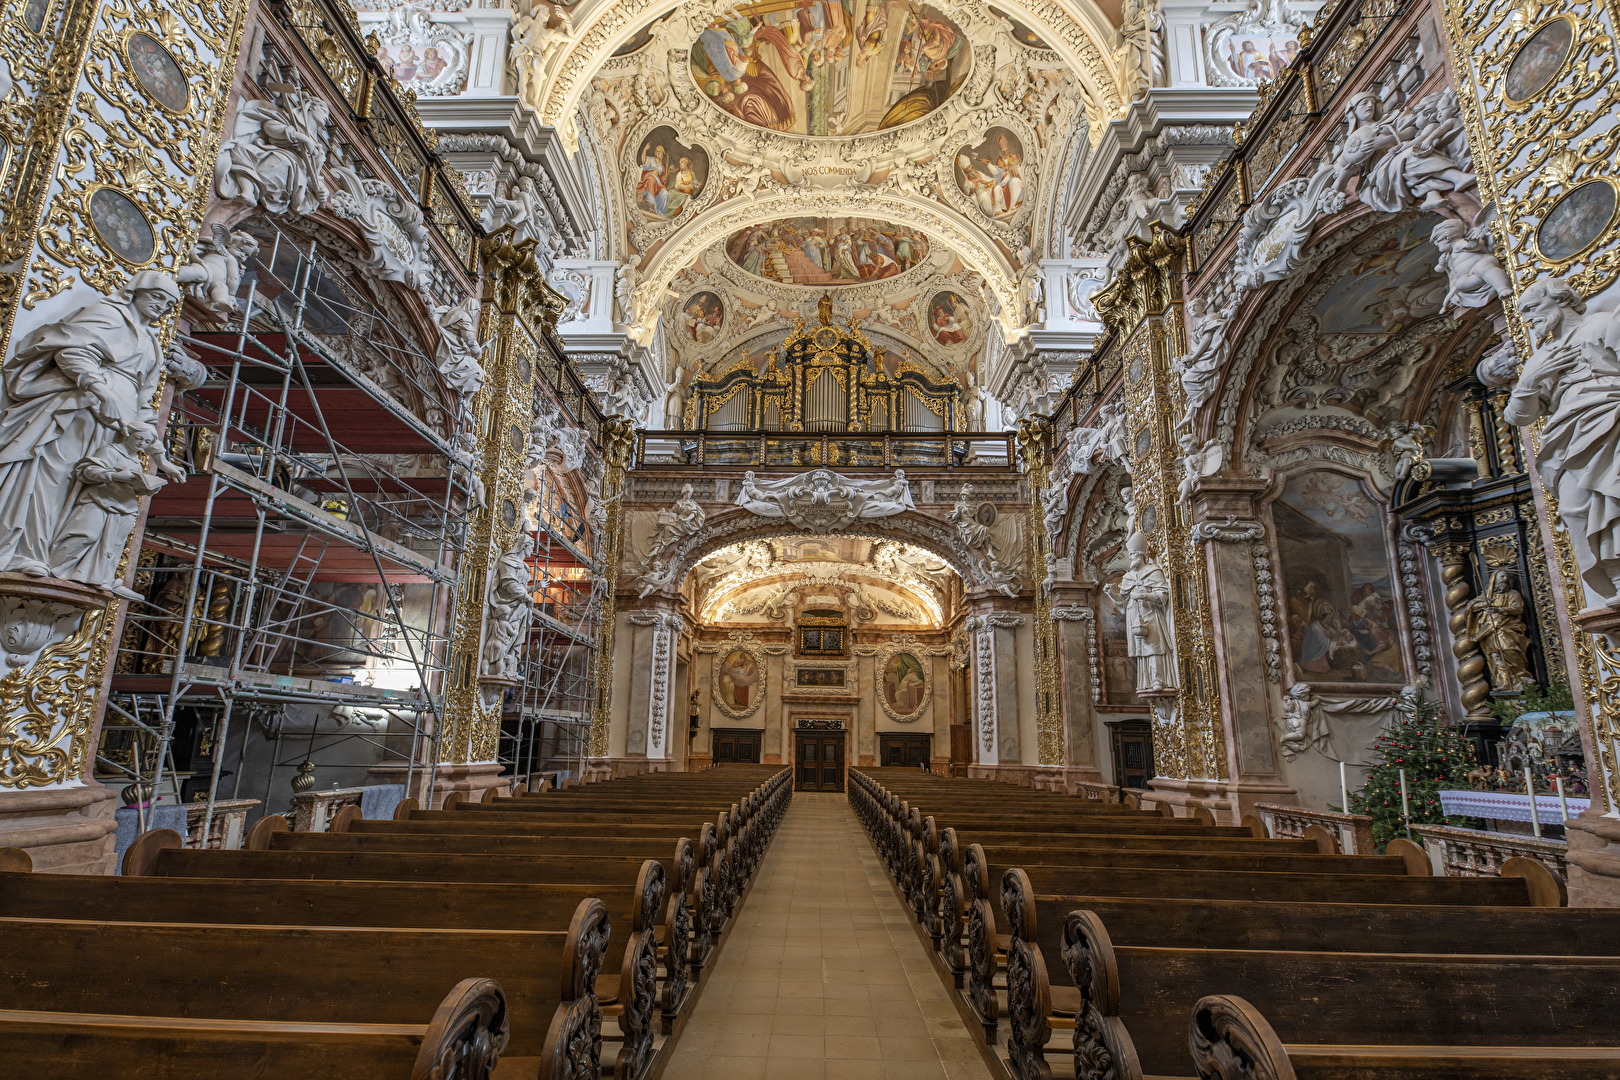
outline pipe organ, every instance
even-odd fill
[[[778,350],[771,352],[761,371],[746,362],[713,378],[694,381],[688,419],[692,429],[711,432],[769,431],[814,433],[959,431],[965,420],[961,388],[953,382],[938,383],[914,365],[902,361],[893,377],[887,372],[883,354],[856,325],[834,326],[830,297],[822,297],[813,326],[800,319]]]

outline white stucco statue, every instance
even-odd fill
[[[1281,720],[1283,731],[1278,743],[1280,752],[1289,760],[1310,749],[1322,749],[1328,741],[1329,732],[1324,713],[1309,684],[1297,681],[1289,689],[1283,700]]]
[[[563,472],[578,471],[586,462],[587,446],[584,434],[563,412],[560,405],[545,395],[540,395],[536,408],[536,415],[531,425],[526,459],[529,467],[535,469],[543,467],[548,459],[554,457]]]
[[[1421,422],[1397,420],[1391,423],[1386,433],[1387,448],[1392,460],[1391,472],[1396,479],[1404,479],[1418,469],[1424,473],[1418,479],[1426,478],[1427,470],[1419,466],[1427,460],[1426,442],[1432,430]]]
[[[1105,405],[1099,410],[1096,428],[1076,428],[1070,433],[1067,450],[1070,470],[1076,474],[1091,474],[1099,463],[1119,465],[1127,464],[1129,451],[1127,446],[1123,404],[1116,401]]]
[[[677,367],[666,394],[663,423],[666,429],[673,431],[683,430],[686,422],[685,417],[688,402],[690,398],[690,372],[684,367]]]
[[[706,524],[706,513],[693,497],[693,487],[689,482],[682,487],[680,496],[670,507],[657,511],[655,531],[648,555],[649,560],[679,541],[694,534]]]
[[[945,517],[956,527],[960,542],[976,560],[978,573],[987,585],[1008,596],[1016,595],[1015,584],[1016,574],[1006,566],[996,548],[992,517],[989,521],[981,520],[972,501],[973,489],[972,483],[963,483],[953,508]]]
[[[236,292],[246,266],[261,248],[256,237],[245,231],[233,231],[221,224],[215,222],[208,237],[199,238],[191,262],[176,272],[176,280],[185,292],[213,311],[224,315],[237,310]]]
[[[1505,419],[1522,427],[1544,419],[1537,465],[1542,478],[1553,491],[1586,587],[1608,605],[1620,604],[1620,355],[1620,312],[1588,312],[1586,303],[1566,281],[1554,278],[1534,282],[1522,294],[1518,305],[1536,343],[1504,410]]]
[[[1369,90],[1353,94],[1346,105],[1345,120],[1347,132],[1342,142],[1336,147],[1330,164],[1335,189],[1343,192],[1351,179],[1362,175],[1377,155],[1395,143],[1395,137],[1389,127],[1382,119],[1382,107],[1377,95]]]
[[[1431,240],[1441,255],[1434,268],[1446,274],[1448,281],[1447,293],[1442,304],[1442,310],[1482,307],[1494,299],[1511,295],[1511,285],[1509,279],[1492,250],[1487,226],[1481,225],[1471,229],[1458,221],[1449,218],[1436,223],[1431,234]]]
[[[102,484],[145,485],[126,476],[130,437],[157,444],[157,417],[152,406],[167,359],[153,323],[171,313],[180,301],[180,289],[168,273],[150,270],[137,272],[126,289],[26,334],[0,376],[0,567],[39,578],[53,576],[104,587],[111,584],[104,570],[81,549],[60,544],[71,517],[76,536],[91,514],[81,498],[87,488]],[[99,501],[110,504],[124,497],[104,489]],[[160,467],[179,478],[178,470],[159,455]],[[122,518],[123,514],[91,501],[102,512]]]
[[[1117,246],[1130,236],[1146,239],[1150,236],[1149,224],[1155,219],[1171,200],[1154,195],[1149,176],[1144,172],[1134,172],[1127,176],[1124,191],[1119,199],[1122,207],[1120,220],[1116,223],[1111,238],[1111,246]]]
[[[1121,87],[1125,101],[1135,101],[1144,97],[1150,87],[1163,85],[1165,68],[1161,42],[1165,21],[1156,0],[1124,0],[1116,54],[1121,62]]]
[[[1190,426],[1192,420],[1215,393],[1221,369],[1228,355],[1227,331],[1234,304],[1216,312],[1209,312],[1201,301],[1193,304],[1194,328],[1187,353],[1172,361],[1172,370],[1179,378],[1187,399],[1187,412],[1182,426]]]
[[[237,113],[232,136],[221,148],[216,162],[215,193],[222,199],[243,201],[274,213],[298,217],[316,211],[329,194],[321,173],[329,152],[329,109],[324,100],[295,88],[285,88],[279,100],[244,100]]]
[[[532,605],[530,590],[531,575],[527,560],[533,552],[534,540],[531,534],[524,532],[519,534],[510,548],[497,559],[488,592],[481,658],[481,674],[500,679],[513,679],[518,676],[520,651],[517,644],[528,626]]]
[[[1184,500],[1190,499],[1198,482],[1219,472],[1224,463],[1224,448],[1218,439],[1211,439],[1200,446],[1191,431],[1184,431],[1178,438],[1183,475],[1178,484],[1178,495]]]
[[[479,304],[475,298],[468,298],[460,304],[436,309],[435,314],[440,333],[435,359],[436,367],[449,387],[466,398],[476,394],[486,377],[479,361],[485,348],[478,335]]]
[[[1445,194],[1473,189],[1476,184],[1455,91],[1448,88],[1427,96],[1388,120],[1386,127],[1390,140],[1389,150],[1363,175],[1358,194],[1364,205],[1389,213],[1414,208],[1434,210],[1445,204]]]
[[[480,215],[480,223],[486,232],[493,233],[508,225],[512,225],[516,234],[521,233],[521,228],[526,219],[526,211],[523,201],[517,197],[514,188],[503,182],[497,184],[489,196]],[[514,235],[514,239],[522,239],[520,235]]]
[[[810,532],[828,532],[845,527],[857,519],[875,519],[889,517],[916,508],[903,470],[897,470],[891,477],[868,480],[850,478],[821,467],[807,473],[770,481],[759,481],[751,470],[746,473],[735,500],[735,504],[761,517],[783,518]]]
[[[1136,662],[1137,694],[1153,696],[1173,693],[1178,687],[1176,652],[1171,613],[1171,592],[1167,575],[1148,553],[1146,536],[1137,531],[1129,540],[1130,565],[1117,586],[1106,586],[1105,591],[1126,615],[1127,653]]]
[[[54,576],[104,588],[128,599],[143,600],[142,594],[124,588],[117,572],[126,544],[137,522],[141,499],[156,493],[169,480],[184,481],[185,471],[165,457],[154,429],[139,425],[120,438],[81,459],[72,470],[78,487],[74,502],[57,533],[52,555]],[[156,463],[159,475],[147,474],[140,456],[144,452]]]

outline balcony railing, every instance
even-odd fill
[[[711,465],[766,468],[819,467],[846,469],[937,468],[1017,471],[1012,432],[846,432],[810,433],[754,430],[750,431],[646,431],[638,433],[635,464],[637,468],[680,467]]]

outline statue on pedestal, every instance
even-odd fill
[[[1527,652],[1530,644],[1522,616],[1526,605],[1522,593],[1513,587],[1508,571],[1499,569],[1491,573],[1485,592],[1467,603],[1467,632],[1478,644],[1485,657],[1491,675],[1492,687],[1498,691],[1516,691],[1534,678],[1528,667]]]
[[[1130,566],[1118,586],[1106,586],[1107,595],[1125,612],[1128,655],[1136,662],[1137,694],[1152,696],[1172,694],[1178,689],[1175,642],[1170,611],[1171,593],[1167,575],[1148,553],[1146,537],[1138,531],[1129,539]]]
[[[519,640],[527,628],[532,601],[530,590],[531,575],[527,560],[533,554],[534,538],[527,532],[519,534],[512,546],[496,561],[488,593],[483,640],[481,675],[509,681],[518,677]]]
[[[1537,460],[1538,473],[1555,495],[1585,585],[1607,605],[1620,605],[1620,356],[1620,312],[1588,312],[1586,303],[1565,280],[1554,278],[1532,283],[1521,296],[1518,309],[1530,327],[1536,346],[1513,390],[1503,414],[1506,421],[1523,427],[1544,420]]]
[[[116,556],[111,565],[90,550],[113,543],[119,529],[127,540],[139,498],[162,486],[156,478],[136,479],[132,474],[142,450],[155,458],[166,477],[183,480],[184,474],[156,450],[159,439],[154,403],[167,360],[154,324],[180,304],[181,291],[169,273],[147,269],[136,274],[127,288],[27,334],[0,375],[0,569],[37,577],[56,577],[104,588],[115,586]]]

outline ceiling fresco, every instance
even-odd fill
[[[1460,326],[1456,319],[1441,310],[1446,291],[1446,279],[1434,269],[1439,254],[1428,237],[1436,218],[1412,216],[1377,225],[1336,253],[1297,293],[1249,405],[1257,440],[1269,440],[1312,427],[1335,425],[1372,437],[1398,417],[1416,378],[1431,358],[1447,351]]]
[[[728,10],[710,20],[689,49],[691,75],[710,102],[746,123],[771,130],[818,136],[844,136],[895,127],[926,117],[961,85],[971,61],[971,48],[961,28],[934,8],[899,0],[769,0]]]
[[[700,619],[707,622],[785,622],[799,606],[833,604],[849,613],[854,623],[939,627],[955,572],[933,555],[904,542],[840,536],[789,535],[770,539],[748,541],[720,549],[697,565],[687,577],[686,588]]]
[[[777,283],[813,287],[840,286],[894,278],[923,263],[929,252],[929,240],[921,231],[870,218],[797,218],[751,226],[733,235],[725,244],[727,256],[746,272]]]
[[[616,317],[647,344],[661,328],[672,382],[762,333],[792,325],[822,291],[837,295],[841,316],[881,329],[959,377],[978,370],[991,337],[1014,333],[1036,316],[1040,253],[1063,226],[1057,211],[1066,166],[1102,131],[1119,100],[1100,13],[1082,26],[1052,7],[1047,22],[1013,17],[978,0],[777,0],[736,6],[699,0],[670,11],[663,5],[604,40],[582,96],[576,135],[613,195],[602,223],[603,255],[622,264]],[[635,50],[612,56],[611,43]],[[554,70],[573,71],[569,55]]]

